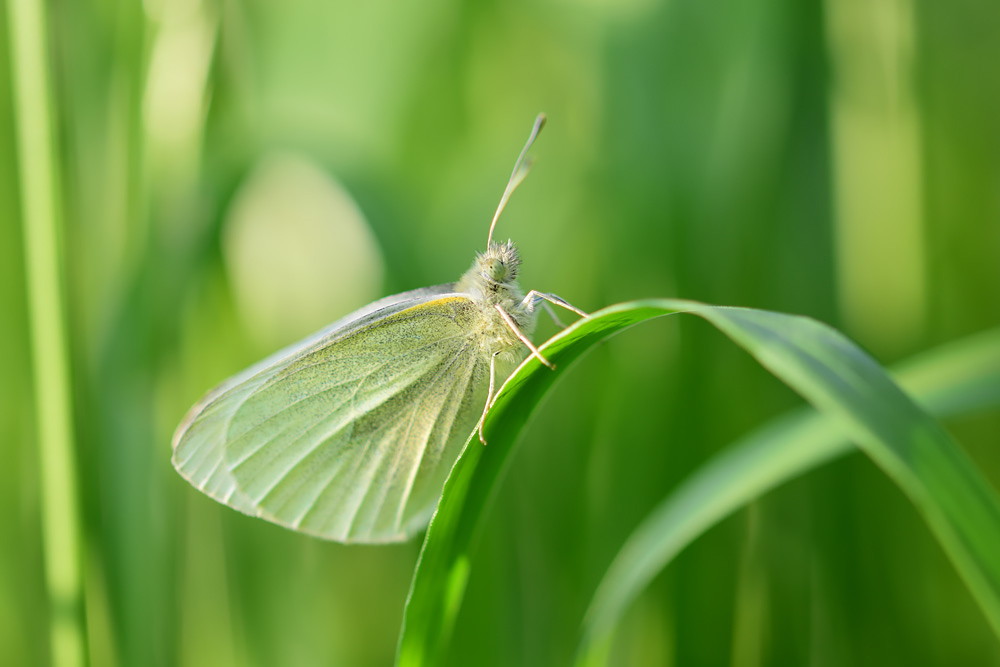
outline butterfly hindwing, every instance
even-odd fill
[[[235,482],[223,462],[225,435],[234,412],[250,394],[295,358],[309,354],[318,347],[350,334],[391,313],[434,299],[441,295],[453,292],[453,284],[444,284],[393,295],[364,306],[305,339],[289,346],[228,379],[209,392],[191,409],[177,429],[173,438],[173,464],[180,474],[196,487],[211,497],[247,514],[260,515],[260,511],[251,504],[236,487]]]
[[[426,525],[451,466],[476,423],[486,397],[488,359],[483,359],[474,339],[476,307],[462,294],[424,294],[350,320],[337,332],[334,325],[274,363],[258,365],[248,379],[228,382],[207,397],[180,429],[175,442],[175,466],[199,488],[235,508],[308,533],[335,540],[373,542],[403,539]]]

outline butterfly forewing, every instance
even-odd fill
[[[315,535],[343,541],[389,541],[404,538],[426,525],[450,468],[476,422],[485,397],[488,365],[470,332],[478,312],[465,296],[449,294],[402,303],[404,307],[388,314],[383,311],[348,332],[322,338],[301,353],[288,356],[213,398],[211,394],[178,440],[175,463],[195,485],[236,508]],[[214,437],[223,445],[214,447],[207,442]]]

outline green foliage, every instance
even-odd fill
[[[1000,632],[1000,560],[1000,501],[974,467],[941,427],[902,393],[872,359],[835,330],[808,318],[757,310],[713,307],[695,302],[652,300],[614,305],[596,313],[559,334],[540,348],[557,369],[549,373],[536,358],[528,359],[501,390],[483,428],[492,447],[478,448],[473,437],[455,466],[425,540],[407,606],[397,662],[402,665],[434,665],[442,661],[469,575],[474,539],[494,489],[524,423],[558,376],[586,351],[616,333],[654,317],[686,312],[709,320],[757,358],[759,362],[809,400],[829,419],[789,418],[742,445],[711,468],[704,481],[687,488],[683,498],[662,508],[633,535],[601,586],[585,631],[586,636],[608,634],[625,601],[637,595],[639,582],[649,583],[655,564],[661,566],[700,530],[691,528],[755,498],[763,489],[790,479],[839,453],[844,436],[858,443],[913,500],[964,577],[999,636]],[[1000,383],[995,349],[979,349],[980,372],[973,381]],[[965,387],[939,386],[933,390],[964,394],[965,401],[973,403],[967,377]],[[938,366],[955,365],[950,358]]]
[[[740,439],[694,473],[664,499],[630,535],[597,588],[586,617],[579,661],[582,665],[601,661],[601,650],[607,648],[611,633],[626,607],[679,552],[723,518],[778,485],[852,450],[840,421],[812,410],[798,410],[763,426]],[[995,332],[926,355],[900,369],[895,378],[931,414],[946,416],[1000,406],[1000,333]],[[991,552],[980,555],[978,564],[973,564],[970,583],[995,626],[995,578],[979,583],[975,570],[990,571],[996,567]],[[982,497],[989,512],[996,498],[987,488]],[[962,545],[951,543],[952,535],[944,526],[941,539],[960,551]],[[928,496],[931,503],[942,505],[946,500],[940,494]],[[983,481],[973,472],[973,487],[981,487]],[[929,470],[925,473],[932,479],[944,471]],[[983,525],[984,536],[996,533]],[[966,488],[951,489],[964,497]],[[945,451],[954,451],[951,445],[945,445]]]
[[[532,152],[537,164],[498,222],[497,235],[519,243],[524,287],[556,292],[582,309],[665,294],[805,315],[827,322],[888,365],[952,341],[962,349],[907,388],[946,424],[992,489],[1000,487],[999,415],[990,376],[963,394],[938,392],[991,367],[968,336],[997,327],[1000,302],[995,190],[1000,174],[1000,82],[989,65],[1000,60],[1000,5],[993,3],[696,2],[472,3],[125,1],[47,3],[50,69],[53,191],[43,199],[64,213],[56,230],[59,284],[44,297],[65,316],[61,330],[35,331],[22,220],[28,219],[15,67],[44,72],[44,62],[15,45],[12,9],[41,2],[10,0],[0,18],[0,502],[0,647],[4,664],[50,665],[52,624],[83,610],[86,656],[96,666],[383,664],[392,661],[419,544],[360,549],[321,542],[240,515],[197,494],[170,467],[170,436],[187,409],[215,383],[379,296],[457,279],[485,244],[486,228],[532,117],[544,110],[550,121]],[[854,435],[895,477],[862,455],[842,456],[766,493],[779,479],[719,450],[801,403],[801,399],[697,318],[652,321],[592,350],[545,399],[528,424],[491,422],[491,445],[468,450],[483,459],[509,460],[502,485],[468,488],[468,506],[493,498],[493,508],[456,533],[451,547],[471,557],[438,585],[450,598],[410,602],[406,627],[454,665],[571,664],[592,597],[625,543],[664,498],[680,499],[720,461],[734,461],[733,478],[758,490],[729,500],[625,609],[605,655],[615,664],[940,665],[996,663],[1000,646],[980,602],[991,577],[972,574],[983,520],[959,494],[936,514],[925,506],[963,467],[920,446],[901,459],[853,421]],[[36,416],[55,408],[31,363],[41,332],[66,338],[71,454],[55,462],[75,470],[79,491],[55,484]],[[80,558],[82,610],[55,605],[47,579],[43,514],[54,486],[81,518]],[[524,428],[516,457],[502,447],[504,429]],[[939,414],[930,394],[951,403]],[[536,341],[557,332],[546,322]]]

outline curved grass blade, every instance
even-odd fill
[[[427,531],[408,598],[397,653],[397,665],[440,665],[464,593],[471,562],[470,553],[487,506],[521,430],[536,405],[560,375],[593,345],[641,321],[687,309],[698,304],[682,301],[656,301],[645,305],[641,302],[610,307],[577,322],[542,345],[546,357],[556,365],[555,371],[546,368],[533,357],[528,358],[510,377],[499,392],[483,427],[488,446],[482,446],[473,434],[454,466],[445,485],[441,501]]]
[[[630,603],[685,547],[718,522],[771,489],[826,462],[854,450],[837,420],[805,407],[773,421],[732,444],[675,489],[631,534],[598,586],[585,619],[577,664],[606,664],[602,652],[608,648],[613,630]],[[894,371],[895,380],[927,411],[939,418],[1000,406],[1000,329],[945,345],[908,362]]]
[[[436,514],[427,533],[406,608],[397,659],[402,666],[440,663],[459,607],[470,568],[470,553],[482,515],[522,426],[537,403],[559,375],[595,343],[649,318],[685,311],[704,317],[757,357],[762,364],[821,409],[836,416],[852,439],[856,440],[914,500],[992,621],[1000,620],[1000,567],[989,555],[1000,552],[1000,502],[946,433],[901,392],[873,360],[835,330],[807,318],[752,310],[718,307],[681,300],[648,300],[615,305],[585,318],[541,346],[559,370],[553,373],[530,358],[508,380],[490,412],[484,430],[490,447],[467,447],[453,469]]]
[[[821,411],[841,421],[847,436],[883,470],[915,504],[983,611],[998,636],[1000,632],[1000,501],[991,486],[938,422],[934,420],[897,387],[877,363],[843,335],[828,326],[808,318],[754,310],[711,308],[696,311],[752,354],[763,365]]]

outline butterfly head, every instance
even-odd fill
[[[476,262],[478,272],[488,283],[495,284],[511,283],[516,280],[519,266],[521,262],[516,246],[509,240],[505,242],[491,241],[486,251],[478,255]]]

